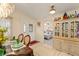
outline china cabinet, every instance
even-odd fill
[[[67,38],[71,38],[72,39],[77,38],[78,39],[79,35],[79,19],[77,18],[73,19],[71,19],[65,20],[55,21],[54,24],[55,24],[54,28],[55,32],[54,31],[55,35],[53,36],[57,37],[61,37],[64,38],[62,37]],[[78,40],[78,41],[79,41],[79,40]]]
[[[79,55],[79,49],[78,51],[79,47],[79,18],[74,18],[72,19],[62,20],[54,21],[54,44],[53,44],[55,48],[61,51],[74,55]],[[74,51],[76,50],[76,52]],[[78,49],[76,49],[76,48],[77,48]]]

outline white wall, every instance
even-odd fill
[[[43,34],[43,20],[40,19],[36,21],[36,34],[35,37],[36,35],[36,40],[43,42],[43,37],[44,39]],[[39,27],[37,23],[40,22],[40,26]]]
[[[12,36],[16,36],[17,37],[19,34],[24,32],[24,24],[27,24],[28,27],[28,24],[33,24],[33,32],[31,33],[28,32],[28,30],[26,31],[26,34],[30,34],[32,36],[32,39],[35,39],[35,20],[31,18],[28,16],[20,11],[15,11],[15,14],[13,14],[13,19],[12,19]],[[27,28],[27,29],[29,29]]]

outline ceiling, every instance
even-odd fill
[[[44,18],[48,16],[49,14],[50,6],[53,5],[54,5],[56,10],[56,14],[59,13],[64,12],[70,10],[72,10],[79,7],[79,4],[75,3],[71,4],[73,3],[15,3],[16,7],[16,9],[21,11],[25,13],[29,16],[35,19]]]

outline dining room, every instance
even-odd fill
[[[79,46],[79,41],[78,39],[79,35],[78,31],[79,27],[79,20],[78,22],[79,14],[78,3],[71,4],[69,3],[0,3],[0,56],[72,56],[79,55],[78,48],[79,48],[78,44]]]

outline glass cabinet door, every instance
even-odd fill
[[[79,38],[79,21],[76,21],[75,24],[75,37],[78,38]]]
[[[59,23],[57,23],[55,27],[55,36],[59,36]]]
[[[57,25],[57,36],[59,36],[59,22]]]
[[[71,33],[71,38],[74,38],[74,22],[75,21],[71,22],[71,30],[70,35]]]
[[[62,37],[68,37],[68,22],[63,22],[62,25]]]
[[[64,27],[65,23],[62,23],[62,37],[64,37]]]
[[[65,22],[65,37],[68,37],[68,22]]]
[[[55,25],[55,36],[57,36],[57,27]]]

